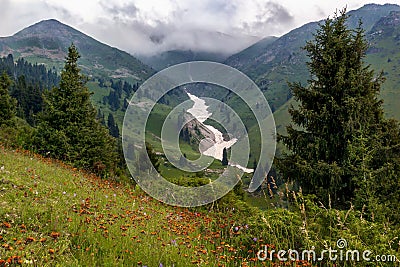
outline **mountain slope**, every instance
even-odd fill
[[[301,48],[305,43],[313,38],[313,33],[318,29],[318,22],[312,22],[293,30],[287,34],[270,43],[266,43],[263,48],[261,43],[255,44],[261,46],[254,53],[243,56],[244,51],[238,53],[228,58],[225,63],[244,72],[256,82],[264,92],[273,110],[277,109],[285,103],[291,96],[286,82],[297,82],[306,83],[309,74],[305,64],[308,60],[305,52]],[[349,26],[353,27],[357,27],[360,19],[362,19],[364,28],[368,33],[372,28],[382,17],[386,16],[392,11],[400,11],[400,6],[388,4],[384,5],[369,4],[359,9],[348,12],[350,16],[349,22]],[[379,67],[387,69],[384,64]],[[367,34],[368,41],[371,36]]]
[[[251,60],[254,60],[254,57],[262,53],[265,48],[267,47],[276,40],[278,39],[278,37],[270,36],[268,36],[247,48],[241,51],[240,52],[230,56],[227,60],[227,63],[228,61],[230,65],[240,66],[241,65],[245,65],[249,64]]]
[[[185,62],[194,61],[209,61],[222,62],[228,58],[229,54],[225,54],[217,52],[194,51],[190,50],[170,50],[172,51],[167,51],[156,55],[150,56],[139,56],[139,59],[146,64],[157,70],[161,70],[170,66],[181,63]]]
[[[219,256],[229,254],[231,262],[239,264],[241,260],[236,254],[245,255],[250,247],[240,248],[238,244],[241,239],[226,235],[213,236],[213,232],[201,230],[215,227],[228,233],[237,221],[237,208],[233,211],[224,211],[225,215],[215,212],[209,212],[205,209],[191,210],[165,205],[150,197],[130,182],[120,183],[100,178],[68,166],[62,163],[39,157],[28,153],[9,151],[0,146],[0,239],[1,245],[0,266],[84,266],[191,266],[194,261],[202,262],[209,261],[211,266],[217,266]],[[208,250],[214,250],[225,242],[236,246],[234,251],[218,251],[214,260],[204,253],[197,253],[199,246]],[[5,264],[9,260],[14,264]]]
[[[313,22],[296,29],[261,48],[261,44],[258,50],[246,57],[241,52],[228,58],[226,63],[241,70],[253,79],[264,93],[273,111],[278,134],[286,134],[286,127],[291,121],[288,108],[291,104],[297,106],[289,90],[287,82],[300,82],[306,85],[309,74],[306,64],[308,60],[306,53],[301,49],[308,40],[312,40],[313,34],[318,29],[318,22]],[[366,64],[371,64],[371,68],[375,70],[376,75],[379,71],[384,70],[387,79],[382,88],[381,95],[384,102],[383,106],[387,117],[392,117],[400,119],[400,38],[400,29],[398,25],[400,19],[398,15],[400,6],[394,5],[375,5],[371,4],[354,11],[350,11],[349,27],[357,27],[360,18],[366,18],[363,26],[366,32],[366,37],[370,45],[366,58]],[[254,143],[252,153],[258,156],[257,125],[254,121],[246,120],[251,125],[255,124],[250,129],[249,134]],[[236,107],[237,98],[233,97],[226,102],[232,106]],[[282,150],[282,146],[278,146],[278,150]]]
[[[45,64],[48,67],[56,67],[56,69],[61,69],[68,48],[72,42],[77,46],[81,55],[80,64],[83,71],[88,74],[98,77],[124,78],[137,81],[142,81],[151,75],[154,71],[134,57],[127,53],[104,44],[67,25],[63,24],[56,20],[44,20],[24,29],[12,36],[0,38],[0,55],[5,56],[12,53],[15,58],[23,57],[29,61]]]
[[[384,100],[384,107],[386,114],[390,117],[394,117],[400,120],[400,11],[392,11],[389,15],[381,18],[373,27],[367,36],[370,43],[366,60],[376,72],[383,71],[386,79],[381,92],[382,99]]]

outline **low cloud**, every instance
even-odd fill
[[[255,21],[249,22],[244,22],[242,25],[243,29],[249,32],[252,32],[257,35],[263,35],[263,33],[279,33],[283,29],[292,26],[294,23],[294,16],[292,16],[286,8],[279,4],[274,2],[269,2],[262,5],[260,5],[256,15],[255,16]]]
[[[273,35],[279,36],[296,27],[300,26],[306,22],[319,20],[334,12],[337,3],[329,1],[316,2],[311,0],[304,0],[299,8],[297,0],[268,0],[251,0],[247,1],[237,0],[166,0],[162,1],[154,0],[141,1],[137,0],[93,0],[89,1],[75,0],[64,1],[54,0],[33,1],[29,0],[2,0],[2,6],[0,13],[1,36],[11,35],[20,30],[41,20],[53,18],[69,25],[85,33],[102,42],[134,54],[152,54],[175,49],[183,49],[197,51],[223,52],[227,54],[236,52],[264,37]],[[360,0],[357,7],[354,3],[350,8],[359,8],[365,0]],[[381,2],[386,0],[374,0]]]
[[[102,0],[100,4],[107,15],[93,22],[86,23],[82,26],[102,41],[119,47],[133,54],[152,54],[164,51],[177,49],[219,52],[229,54],[240,50],[259,40],[263,36],[254,36],[245,33],[233,24],[240,14],[240,7],[233,1],[226,0],[210,1],[187,1],[179,3],[173,2],[171,10],[166,16],[153,16],[132,3],[128,5],[112,3]]]
[[[202,1],[192,0],[167,0],[162,2],[149,0],[145,2],[119,0],[111,1],[103,0],[89,1],[71,0],[67,2],[55,0],[44,0],[32,3],[28,0],[3,0],[0,12],[0,21],[4,31],[10,34],[16,33],[12,29],[21,29],[44,19],[55,18],[109,45],[117,47],[133,54],[153,54],[169,50],[180,49],[199,51],[221,52],[227,54],[236,52],[250,45],[263,37],[277,32],[281,26],[290,24],[292,17],[283,6],[273,2],[260,4],[255,0],[249,2],[244,2],[240,0],[206,0]],[[10,14],[19,20],[13,19]]]

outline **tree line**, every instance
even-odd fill
[[[4,73],[9,77],[11,82],[8,89],[11,96],[17,100],[16,115],[24,119],[31,125],[35,125],[36,120],[35,115],[41,111],[43,107],[42,93],[49,88],[59,85],[60,78],[55,69],[47,70],[45,66],[41,64],[32,64],[20,57],[15,63],[13,57],[10,53],[7,57],[0,58],[0,73]]]
[[[19,127],[21,122],[15,118],[23,118],[33,126],[16,133],[16,139],[22,139],[17,136],[23,136],[23,143],[25,147],[41,154],[72,163],[74,166],[90,170],[102,175],[114,173],[119,169],[123,168],[124,164],[120,154],[122,154],[119,138],[119,129],[112,114],[108,115],[107,121],[99,119],[98,113],[90,101],[91,93],[86,85],[88,78],[82,74],[78,66],[79,52],[73,43],[69,48],[64,67],[59,77],[55,70],[47,71],[43,65],[31,64],[20,58],[15,64],[11,55],[1,60],[0,68],[2,72],[0,79],[0,123],[2,132]],[[29,134],[26,134],[26,129],[29,129]]]

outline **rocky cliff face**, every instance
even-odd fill
[[[205,151],[212,146],[215,142],[215,137],[214,133],[210,131],[207,127],[189,114],[185,114],[185,120],[190,120],[185,126],[183,130],[187,129],[190,134],[191,138],[191,142],[196,145],[198,145],[201,153]]]

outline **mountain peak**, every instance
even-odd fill
[[[43,20],[35,24],[47,24],[51,25],[52,24],[56,24],[61,25],[59,24],[65,25],[56,19],[46,19],[48,20]]]
[[[33,26],[40,27],[65,27],[72,28],[61,22],[56,19],[46,19],[48,20],[43,20],[31,26],[32,28]]]
[[[28,27],[18,32],[13,36],[18,37],[23,37],[29,35],[37,35],[42,36],[59,35],[67,33],[67,32],[72,33],[78,33],[80,32],[71,27],[55,19],[49,19],[47,20],[43,20]]]
[[[81,56],[81,62],[83,71],[90,75],[94,75],[98,77],[121,77],[137,81],[146,79],[154,71],[134,57],[125,52],[109,46],[55,19],[43,20],[28,27],[9,37],[6,37],[0,40],[0,55],[4,55],[13,54],[16,58],[23,57],[29,61],[44,64],[50,66],[55,66],[59,69],[63,67],[63,62],[68,51],[68,47],[73,43],[76,45]]]

